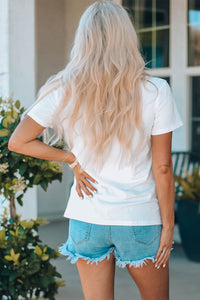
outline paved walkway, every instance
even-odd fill
[[[184,253],[180,243],[180,238],[178,234],[178,230],[177,225],[175,225],[174,232],[174,241],[175,239],[174,249],[171,253],[169,261],[170,271],[170,300],[200,300],[200,263],[196,263],[188,260]],[[81,288],[81,285],[77,269],[75,264],[71,264],[63,255],[54,261],[57,269],[61,274],[66,283],[66,287],[59,289],[59,293],[56,297],[56,300],[84,300]],[[131,278],[126,268],[123,269],[116,266],[115,289],[115,300],[141,300],[137,286]],[[40,237],[43,241],[45,243],[54,248],[61,245],[67,239],[68,225],[67,218],[63,221],[57,222],[53,222],[47,225],[41,226],[40,231]]]

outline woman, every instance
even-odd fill
[[[126,11],[121,5],[108,1],[100,1],[89,6],[80,19],[69,61],[65,69],[49,79],[39,92],[38,99],[17,127],[10,140],[9,150],[39,158],[69,163],[74,173],[74,182],[64,216],[69,219],[69,236],[67,242],[60,248],[60,252],[68,256],[72,263],[76,263],[80,277],[85,300],[114,300],[115,261],[118,266],[126,267],[138,287],[143,300],[169,300],[169,268],[168,261],[173,242],[174,212],[174,186],[171,156],[171,147],[172,131],[182,125],[170,88],[165,80],[149,76],[146,71],[144,61],[138,49],[136,32]],[[49,138],[49,143],[44,143],[36,139],[45,128],[53,128],[59,138],[64,138],[68,147],[67,151],[53,147],[52,137]]]

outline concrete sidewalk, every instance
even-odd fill
[[[170,300],[200,300],[200,263],[196,263],[188,260],[184,253],[180,243],[180,239],[177,225],[175,225],[174,232],[174,249],[171,253],[169,261],[170,271]],[[62,278],[66,283],[66,287],[59,289],[59,293],[56,297],[57,300],[84,300],[83,296],[78,272],[75,264],[71,264],[63,255],[54,261],[58,271],[62,274]],[[115,300],[141,300],[138,288],[130,276],[126,268],[122,268],[116,267],[115,288]],[[68,220],[64,219],[63,221],[57,222],[52,222],[47,225],[41,226],[40,231],[40,237],[43,242],[54,248],[59,246],[67,240],[68,226]]]

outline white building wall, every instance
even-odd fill
[[[9,94],[13,93],[14,100],[19,99],[24,107],[28,107],[34,101],[35,97],[35,32],[35,0],[8,0],[8,34],[9,40],[8,45],[8,51],[9,67],[8,71],[9,75]],[[23,199],[24,205],[23,207],[17,207],[17,212],[22,215],[22,218],[37,218],[37,200],[36,187],[33,188],[28,190]]]
[[[9,94],[9,82],[8,73],[9,69],[8,60],[8,14],[8,0],[1,0],[0,3],[0,97],[7,97]]]

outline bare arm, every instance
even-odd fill
[[[70,164],[74,162],[76,158],[74,154],[70,152],[50,146],[36,139],[41,132],[46,128],[41,126],[30,117],[26,116],[19,124],[16,128],[11,137],[9,141],[8,148],[11,151],[31,156],[37,158],[56,161],[69,163]],[[92,181],[92,182],[96,182],[94,178],[92,177],[86,172],[81,168],[80,163],[73,168],[74,173],[76,177],[77,183],[76,189],[80,198],[84,196],[81,190],[82,190],[88,195],[94,196],[89,190],[98,191],[91,184],[88,179]]]
[[[169,258],[173,241],[174,215],[174,197],[175,199],[174,190],[174,184],[173,169],[171,157],[171,148],[172,132],[167,133],[159,135],[152,135],[152,165],[156,186],[157,193],[161,215],[162,223],[163,224],[161,232],[159,249],[158,250],[155,259],[155,267],[159,268],[162,264],[164,268],[165,267]]]
[[[71,164],[75,160],[75,156],[71,153],[48,145],[36,139],[38,136],[45,128],[37,123],[33,119],[28,116],[26,116],[19,124],[13,133],[9,141],[8,147],[10,151],[12,151],[38,158],[43,159],[64,162]]]
[[[172,132],[160,135],[152,135],[152,162],[153,172],[155,180],[157,193],[161,214],[163,226],[167,228],[174,228],[174,201],[175,197],[174,192],[174,182],[173,169],[171,157],[171,146]]]

